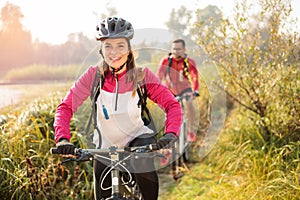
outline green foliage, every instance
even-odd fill
[[[234,109],[230,112],[223,130],[216,145],[203,162],[192,167],[178,184],[177,188],[174,184],[162,198],[175,199],[280,199],[299,199],[300,193],[299,181],[300,177],[300,154],[299,129],[300,125],[299,78],[300,70],[299,55],[299,36],[297,32],[291,32],[289,27],[293,27],[293,20],[289,20],[290,10],[288,1],[260,1],[256,1],[261,9],[255,9],[260,12],[253,13],[248,0],[236,5],[236,14],[233,20],[225,19],[221,20],[212,18],[201,21],[201,12],[198,13],[198,20],[195,24],[194,32],[198,44],[207,52],[217,65],[223,82],[225,91],[229,98],[235,102]]]
[[[196,23],[194,31],[198,31],[197,40],[199,44],[211,57],[216,63],[219,69],[223,81],[226,94],[240,106],[252,112],[245,112],[252,121],[251,123],[256,126],[264,140],[270,144],[274,142],[285,144],[291,141],[299,141],[299,136],[300,104],[296,97],[299,92],[299,77],[300,71],[299,64],[299,48],[297,44],[299,37],[297,33],[290,33],[288,28],[293,22],[289,23],[288,18],[290,11],[288,2],[282,1],[274,1],[267,3],[263,1],[259,1],[262,10],[251,18],[249,12],[251,10],[246,3],[237,6],[239,9],[236,14],[234,22],[227,20],[221,20],[216,25],[214,18],[211,19],[213,26],[208,28],[208,24],[201,21]]]

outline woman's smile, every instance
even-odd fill
[[[112,39],[107,39],[104,41],[103,42],[102,50],[104,58],[107,64],[113,68],[117,69],[125,63],[129,54],[129,46],[127,40],[124,38],[116,38]]]

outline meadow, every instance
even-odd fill
[[[186,175],[178,182],[170,180],[169,185],[161,195],[159,199],[183,199],[268,199],[299,199],[300,193],[300,186],[299,182],[300,176],[300,142],[296,139],[279,143],[275,141],[271,142],[264,140],[260,132],[244,114],[245,110],[233,105],[228,111],[225,123],[217,142],[206,157],[199,156],[197,152],[202,148],[203,144],[200,139],[194,146],[193,161],[189,168],[185,168]],[[91,199],[93,194],[92,173],[91,163],[69,163],[65,165],[60,165],[61,157],[50,155],[49,149],[55,145],[53,125],[54,115],[56,107],[73,81],[69,80],[64,82],[50,82],[42,84],[36,84],[13,86],[24,94],[17,103],[1,109],[0,138],[0,199]],[[87,145],[83,131],[84,125],[83,120],[88,114],[85,109],[89,107],[87,102],[80,114],[74,116],[71,123],[72,142],[79,147],[83,147]],[[205,109],[208,96],[204,94],[208,88],[203,87],[200,92],[199,105],[200,109]],[[199,130],[205,130],[205,120],[208,115],[204,111],[201,115]]]

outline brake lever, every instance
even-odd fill
[[[90,161],[92,160],[92,157],[90,156],[88,157],[80,157],[74,160],[77,162],[81,162]]]
[[[62,164],[73,161],[74,161],[78,160],[74,158],[67,158],[69,159],[62,160],[61,163]]]
[[[73,161],[79,162],[83,162],[92,160],[92,157],[94,157],[90,154],[86,153],[82,153],[76,156],[78,157],[75,158],[69,158],[62,161],[61,160],[61,164],[63,164],[69,162],[75,162]]]
[[[83,162],[92,160],[93,156],[90,154],[85,152],[81,152],[80,156],[77,156],[79,157],[74,160],[77,162]]]

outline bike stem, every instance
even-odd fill
[[[116,168],[116,163],[117,163],[119,159],[119,155],[114,149],[110,149],[113,151],[110,154],[111,159],[111,163],[112,169],[111,168],[112,182],[112,197],[111,197],[112,199],[122,196],[120,195],[119,184],[119,176],[120,176],[119,172]]]

